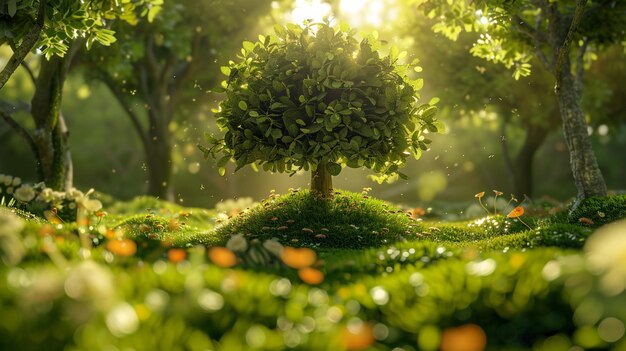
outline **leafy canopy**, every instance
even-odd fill
[[[220,139],[209,136],[210,148],[201,147],[206,156],[222,155],[218,163],[220,173],[224,173],[224,166],[230,159],[234,159],[238,169],[248,164],[259,165],[272,172],[292,172],[324,165],[331,175],[339,175],[342,165],[350,167],[366,167],[384,175],[395,175],[411,153],[418,159],[431,141],[424,137],[425,131],[438,132],[442,126],[434,117],[436,110],[435,104],[418,105],[418,91],[422,88],[423,80],[409,78],[410,69],[421,70],[414,61],[410,64],[399,64],[406,54],[391,46],[388,55],[380,54],[381,43],[375,34],[357,40],[355,30],[344,25],[333,27],[326,23],[306,23],[303,27],[293,24],[275,26],[275,35],[260,36],[257,42],[244,41],[239,60],[220,69],[228,77],[221,85],[226,95],[216,114],[218,127],[226,134]]]
[[[477,1],[455,0],[412,0],[427,16],[437,20],[432,29],[452,40],[456,40],[461,32],[475,32],[480,35],[470,50],[473,55],[489,61],[502,64],[513,71],[513,76],[518,79],[531,73],[531,59],[538,58],[546,68],[553,70],[556,63],[556,53],[565,38],[577,3],[573,1],[531,0],[506,1],[498,0],[481,0]],[[587,62],[595,56],[594,51],[609,44],[623,42],[626,37],[626,2],[611,0],[586,0],[585,12],[573,42],[586,49],[584,58]]]
[[[35,47],[40,48],[42,54],[48,59],[55,55],[63,57],[69,48],[69,43],[78,38],[85,38],[88,49],[96,42],[108,46],[116,41],[115,32],[107,26],[109,20],[120,19],[131,24],[136,24],[140,17],[147,17],[151,22],[160,10],[164,0],[122,0],[118,1],[106,0],[76,1],[48,1],[44,4],[39,3],[44,0],[34,1],[5,0],[0,2],[4,6],[0,6],[0,45],[6,43],[16,45],[37,25],[40,5],[45,6],[45,20],[37,43]]]

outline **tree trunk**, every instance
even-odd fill
[[[40,71],[37,78],[34,95],[31,104],[31,113],[35,123],[35,131],[33,137],[37,150],[38,159],[37,163],[40,180],[45,182],[47,186],[57,190],[64,190],[68,187],[71,187],[72,171],[68,142],[69,133],[60,110],[61,105],[63,85],[65,78],[65,59],[54,56],[49,60],[42,58]]]
[[[171,184],[172,167],[171,150],[168,132],[164,126],[152,126],[149,132],[149,138],[147,147],[145,149],[148,171],[148,194],[166,200],[170,201],[174,200]]]
[[[534,189],[533,188],[533,162],[536,152],[544,142],[549,133],[549,129],[539,126],[529,125],[525,137],[524,142],[515,159],[514,172],[514,192],[517,198],[522,198],[525,196],[532,197]]]
[[[312,171],[311,184],[311,192],[316,195],[321,197],[327,199],[332,197],[332,176],[326,168],[326,164],[319,164],[316,169]]]
[[[594,196],[606,196],[607,192],[606,185],[596,159],[588,133],[584,114],[581,105],[581,93],[571,72],[571,66],[569,56],[563,60],[562,74],[557,74],[557,87],[556,91],[559,108],[563,124],[564,135],[570,156],[570,161],[572,172],[578,192],[575,207],[582,200]]]

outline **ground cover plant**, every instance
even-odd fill
[[[516,350],[623,349],[626,279],[623,268],[624,223],[620,213],[605,213],[606,225],[596,229],[562,213],[526,219],[535,227],[530,230],[512,218],[488,216],[477,220],[450,223],[412,216],[412,212],[371,198],[364,193],[338,192],[319,216],[320,204],[307,190],[295,190],[285,195],[274,194],[250,208],[229,209],[231,219],[213,210],[186,208],[145,197],[111,206],[103,218],[92,214],[79,221],[50,222],[44,218],[23,218],[17,207],[0,208],[2,266],[0,291],[2,298],[1,344],[5,349],[99,349],[132,347],[138,350],[159,348],[201,350],[295,349]],[[606,206],[626,207],[623,195],[586,201],[576,215],[590,216]],[[352,222],[347,228],[333,224]]]

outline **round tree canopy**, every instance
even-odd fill
[[[221,155],[218,165],[222,174],[226,163],[231,159],[235,161],[238,169],[248,164],[262,165],[263,169],[275,172],[292,172],[323,167],[332,175],[340,174],[342,164],[351,167],[367,167],[382,175],[395,175],[411,153],[418,159],[431,141],[423,137],[424,131],[437,132],[442,126],[433,118],[437,107],[430,105],[419,105],[417,92],[423,85],[422,79],[410,79],[408,73],[416,67],[417,60],[410,64],[398,63],[405,55],[392,46],[386,56],[377,51],[381,45],[374,34],[360,40],[356,39],[356,31],[345,26],[333,27],[325,23],[306,23],[303,27],[292,24],[275,27],[275,35],[259,36],[257,43],[244,41],[239,62],[222,67],[222,72],[229,77],[221,84],[226,95],[216,114],[218,127],[225,133],[221,140],[209,136],[210,148],[201,147],[207,156]]]

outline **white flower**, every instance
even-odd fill
[[[282,256],[283,247],[277,240],[273,239],[269,240],[267,240],[263,243],[263,247],[268,251],[278,257]]]
[[[93,199],[88,198],[94,191],[94,189],[90,189],[87,193],[83,193],[75,189],[71,189],[68,195],[68,199],[74,200],[77,205],[82,208],[89,212],[96,212],[102,208],[102,204],[99,200]]]
[[[50,188],[46,188],[48,187],[44,188],[38,196],[38,200],[40,200],[44,202],[52,202],[54,197],[53,190]]]
[[[21,183],[21,179],[19,177],[15,177],[14,179],[13,177],[12,185],[15,187],[19,186]]]
[[[10,186],[12,184],[13,178],[12,176],[8,175],[4,175],[3,182],[4,185],[6,186]]]
[[[15,191],[13,197],[17,200],[24,202],[29,202],[35,198],[35,192],[33,187],[25,184],[19,188]]]
[[[248,245],[246,240],[242,234],[236,234],[231,237],[227,243],[226,246],[229,250],[236,252],[243,252],[247,250]]]
[[[71,200],[77,200],[82,198],[86,195],[84,193],[80,191],[75,188],[70,188],[72,189],[67,190],[65,194],[66,199]]]
[[[12,187],[8,187],[7,189],[7,193],[9,194],[13,194],[14,190],[14,188]]]
[[[586,256],[590,267],[594,272],[602,274],[601,281],[601,287],[609,295],[616,295],[625,290],[626,290],[626,220],[621,220],[606,225],[598,229],[587,241],[585,245]]]
[[[88,211],[91,212],[95,212],[101,209],[102,208],[102,204],[99,200],[93,199],[89,199],[87,198],[80,203],[80,205]]]

